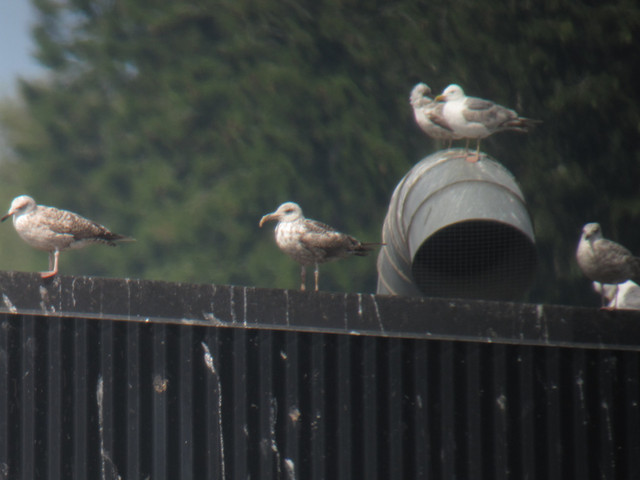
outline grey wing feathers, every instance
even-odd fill
[[[481,109],[465,110],[464,115],[465,119],[472,122],[477,122],[482,124],[491,129],[499,127],[505,123],[518,118],[518,117],[515,111],[486,102],[490,105],[486,108]]]
[[[427,116],[431,122],[444,129],[449,132],[453,133],[453,129],[451,128],[449,124],[444,117],[443,113],[444,103],[439,103],[429,110]]]
[[[481,123],[491,130],[510,130],[522,132],[527,132],[537,124],[542,123],[538,120],[534,120],[519,116],[517,112],[513,110],[483,99],[469,97],[466,102],[467,109],[463,114],[466,120],[468,121]]]
[[[466,101],[465,106],[471,110],[477,111],[488,110],[497,105],[490,101],[478,98],[472,97],[467,97]]]
[[[596,253],[602,262],[608,264],[622,263],[627,261],[633,257],[630,251],[625,247],[615,242],[606,239],[602,239],[595,242],[594,247],[596,249]]]
[[[625,247],[613,241],[606,239],[600,239],[594,243],[594,248],[599,259],[599,263],[603,269],[607,270],[624,271],[627,278],[637,283],[640,282],[640,258],[636,257]]]
[[[104,226],[72,212],[51,207],[42,207],[48,209],[47,214],[43,216],[43,220],[51,230],[59,234],[69,235],[73,236],[74,240],[88,240],[105,243],[111,246],[116,246],[115,241],[128,239],[127,237],[111,232]]]
[[[305,219],[305,229],[311,233],[318,234],[334,233],[338,233],[334,228],[324,223],[320,222],[316,220],[309,219]]]
[[[300,237],[300,241],[308,250],[322,250],[325,254],[325,258],[338,257],[345,256],[351,253],[359,254],[360,242],[352,236],[342,233],[323,223],[313,220],[306,219],[307,232]]]

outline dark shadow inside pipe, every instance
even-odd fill
[[[436,232],[424,241],[415,255],[412,264],[412,273],[416,284],[426,296],[473,298],[499,300],[518,300],[528,289],[533,281],[537,258],[534,244],[528,236],[512,226],[499,222],[487,220],[471,220],[450,225]]]

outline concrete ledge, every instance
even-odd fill
[[[517,303],[403,297],[366,294],[351,294],[256,288],[252,287],[175,283],[142,280],[63,276],[43,281],[37,273],[0,272],[0,313],[10,314],[186,324],[223,327],[267,329],[409,338],[416,338],[469,341],[473,342],[557,346],[640,351],[640,312]]]

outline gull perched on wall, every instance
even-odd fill
[[[630,280],[636,283],[640,282],[640,258],[635,256],[625,247],[603,237],[600,225],[596,223],[589,223],[584,225],[576,253],[577,262],[583,273],[591,280],[599,283],[617,285]],[[600,289],[602,305],[605,306],[605,289]],[[610,296],[615,299],[617,291]]]
[[[609,302],[607,306],[611,308],[640,310],[640,286],[631,280],[630,280],[618,285],[602,284],[594,281],[592,285],[594,290],[604,296],[607,301]]]
[[[414,117],[419,127],[430,137],[436,140],[448,141],[448,148],[450,148],[453,140],[462,138],[455,134],[449,126],[443,116],[444,102],[436,102],[431,96],[431,90],[429,86],[424,83],[418,83],[413,88],[410,95],[410,103],[413,109]]]
[[[263,216],[259,223],[260,228],[268,221],[277,221],[275,232],[276,243],[281,250],[301,265],[301,291],[306,289],[306,266],[315,265],[315,290],[318,292],[319,264],[353,255],[364,256],[379,243],[362,243],[350,235],[342,233],[323,223],[304,217],[301,207],[293,202],[286,202],[279,206],[276,211]]]
[[[542,122],[518,116],[515,111],[499,105],[491,101],[473,97],[466,96],[460,85],[452,84],[445,89],[442,94],[435,97],[435,101],[444,103],[441,116],[431,116],[432,121],[436,123],[442,123],[443,128],[449,128],[460,138],[467,139],[466,153],[470,139],[476,139],[477,145],[475,158],[466,159],[471,162],[477,162],[479,158],[480,146],[480,140],[498,132],[507,131],[527,132],[537,124]]]
[[[58,272],[59,256],[61,251],[81,248],[91,243],[103,243],[114,247],[117,241],[132,241],[134,239],[113,233],[103,226],[72,212],[51,207],[38,205],[32,197],[22,194],[14,199],[7,214],[0,219],[1,222],[13,215],[13,224],[20,237],[28,244],[37,249],[49,252],[49,271],[40,273],[42,278],[49,278],[55,276]]]

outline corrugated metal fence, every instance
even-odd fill
[[[639,353],[338,335],[5,315],[0,322],[0,470],[2,478],[211,479],[307,479],[508,478],[587,479],[640,478]]]
[[[294,328],[271,329],[95,319],[2,313],[0,317],[0,478],[15,479],[352,479],[640,479],[640,352],[632,350],[495,343],[468,341],[298,331]]]

